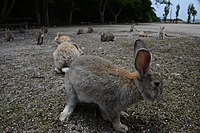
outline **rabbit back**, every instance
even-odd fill
[[[132,99],[132,95],[138,92],[136,89],[135,80],[136,78],[137,80],[138,73],[131,73],[123,69],[113,65],[111,62],[103,58],[95,56],[90,56],[86,55],[86,56],[83,55],[75,60],[70,66],[65,78],[65,80],[69,80],[71,82],[64,82],[66,83],[70,83],[73,87],[77,95],[78,100],[82,102],[92,103],[96,103],[97,104],[103,108],[106,108],[115,107],[117,111],[120,111],[124,109],[128,106],[131,106],[128,104],[132,104],[133,100],[136,102],[140,99],[140,95],[136,95],[134,99]],[[65,85],[68,86],[68,84]]]

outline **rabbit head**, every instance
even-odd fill
[[[36,32],[36,35],[37,45],[41,45],[43,43],[44,35],[43,31],[40,30]]]
[[[63,43],[64,42],[70,42],[71,40],[69,36],[62,35],[59,33],[57,33],[57,35],[54,39],[54,41],[58,43],[59,44]]]
[[[162,32],[163,31],[165,27],[164,26],[160,26],[160,31]]]
[[[77,34],[77,35],[84,34],[84,30],[82,29],[78,29]]]
[[[75,107],[77,102],[96,103],[100,108],[101,113],[103,118],[111,121],[114,127],[117,131],[126,132],[129,128],[120,122],[120,112],[124,110],[133,104],[138,102],[142,100],[149,100],[153,101],[158,98],[159,98],[162,93],[162,82],[160,78],[150,72],[149,70],[151,59],[151,54],[144,44],[141,40],[136,40],[134,47],[135,65],[136,71],[132,73],[122,68],[118,67],[114,65],[109,61],[103,58],[96,56],[89,55],[85,55],[81,56],[73,61],[65,75],[65,86],[67,94],[67,105],[61,114],[59,119],[62,121],[67,117],[71,115]]]
[[[41,26],[41,29],[43,33],[47,33],[48,32],[48,28],[43,26],[42,28]]]
[[[79,56],[83,54],[82,50],[79,48],[77,44],[73,44],[69,42],[64,42],[60,44],[59,44],[56,50],[53,54],[55,69],[56,72],[60,73],[64,72],[64,69],[63,68],[69,67],[69,66],[73,60],[74,60],[79,57]]]
[[[149,70],[149,66],[152,58],[152,56],[150,52],[147,48],[143,41],[139,39],[135,41],[134,48],[135,64],[135,68],[139,74],[138,87],[139,92],[140,90],[141,95],[144,100],[150,100],[152,101],[158,98],[159,98],[162,93],[162,81],[158,75],[154,74]]]

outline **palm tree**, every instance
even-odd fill
[[[177,24],[179,13],[180,7],[179,3],[176,7],[176,22]]]
[[[167,4],[164,9],[164,14],[163,15],[165,23],[167,18],[167,17],[169,13],[169,9],[170,9],[169,5]]]
[[[194,5],[192,3],[188,5],[187,14],[188,12],[188,18],[187,23],[189,24],[191,19],[191,15],[194,9]]]
[[[194,9],[192,12],[193,20],[193,24],[195,21],[195,16],[197,15],[197,11]]]

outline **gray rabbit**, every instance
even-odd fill
[[[144,44],[141,40],[136,40],[134,47],[135,65],[136,71],[132,73],[122,68],[118,67],[114,65],[109,61],[103,58],[97,56],[87,55],[80,56],[80,57],[73,61],[65,75],[65,87],[67,94],[67,105],[61,113],[59,117],[60,121],[64,121],[66,117],[68,118],[73,112],[77,102],[95,103],[99,106],[101,113],[102,117],[106,120],[111,121],[115,130],[122,132],[126,132],[128,129],[128,127],[120,122],[120,113],[125,110],[133,104],[138,102],[142,100],[148,100],[153,101],[161,96],[162,92],[162,82],[160,78],[156,75],[152,74],[149,70],[149,65],[151,61],[151,54]]]
[[[102,33],[101,34],[101,41],[104,42],[114,41],[114,37],[115,38],[113,33],[109,32],[104,32]]]
[[[6,29],[5,32],[5,40],[8,41],[13,41],[14,39],[13,33],[8,29]]]

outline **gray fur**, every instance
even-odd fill
[[[5,40],[8,41],[13,41],[14,39],[13,33],[9,30],[6,29],[5,34]]]
[[[88,29],[87,33],[91,33],[95,30],[91,27],[88,27]]]
[[[44,33],[41,31],[37,31],[36,35],[37,45],[39,45],[43,44]]]
[[[43,33],[47,33],[48,32],[48,28],[43,26],[42,28],[41,26],[41,30]]]
[[[131,73],[125,70],[114,65],[109,61],[103,58],[96,56],[84,55],[73,61],[65,75],[65,87],[67,94],[67,105],[63,111],[60,115],[60,120],[62,121],[70,116],[73,111],[75,107],[77,102],[95,103],[99,106],[103,118],[111,121],[115,130],[122,132],[126,132],[129,128],[120,122],[120,113],[125,110],[133,104],[138,102],[142,100],[155,100],[161,95],[162,91],[162,83],[160,79],[155,75],[151,74],[148,70],[142,70],[146,73],[140,73],[137,71]],[[140,68],[135,69],[146,69],[146,67],[142,67],[150,65],[148,61],[143,66],[143,53],[149,60],[151,54],[146,54],[150,51],[142,49],[138,49],[136,57],[136,62],[135,66]],[[156,82],[156,85],[153,83]]]
[[[101,34],[101,41],[104,42],[114,41],[114,37],[115,38],[113,33],[109,32],[104,32],[102,33]]]
[[[77,35],[84,34],[84,30],[83,29],[79,29],[77,32]]]
[[[59,44],[57,48],[53,54],[55,69],[56,72],[61,73],[62,73],[64,69],[62,68],[69,67],[70,63],[77,58],[82,54],[83,54],[82,50],[77,46],[79,45],[73,44],[70,42],[64,42],[60,44]]]

